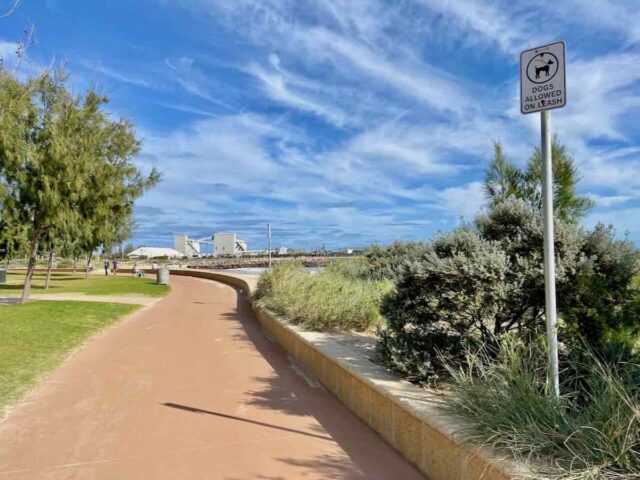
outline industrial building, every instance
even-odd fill
[[[218,232],[214,234],[214,255],[219,256],[232,256],[241,255],[249,250],[245,241],[238,239],[236,233]]]
[[[174,248],[179,252],[185,257],[189,258],[198,257],[201,255],[201,243],[207,239],[197,240],[189,239],[187,235],[182,234],[174,236]]]
[[[236,256],[245,254],[249,251],[246,242],[238,238],[236,233],[222,232],[216,232],[213,236],[200,239],[194,239],[190,238],[185,234],[174,235],[174,247],[176,251],[180,252],[182,256],[188,258],[199,257],[203,255],[201,247],[202,244],[213,246],[213,254],[216,256]]]

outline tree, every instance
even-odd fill
[[[139,147],[132,125],[125,121],[111,121],[102,108],[108,99],[91,91],[83,97],[73,98],[65,88],[66,74],[60,71],[22,82],[0,68],[0,176],[3,180],[5,203],[13,205],[15,220],[28,225],[29,249],[29,263],[24,285],[22,302],[28,299],[40,243],[46,233],[55,231],[58,236],[77,237],[77,246],[90,253],[100,244],[122,240],[130,223],[134,200],[147,188],[158,182],[160,177],[155,169],[146,177],[134,166],[132,159]]]
[[[537,147],[533,152],[524,170],[517,167],[505,156],[501,144],[497,141],[494,145],[494,157],[485,174],[485,191],[491,205],[498,203],[509,197],[514,197],[524,200],[536,209],[542,209],[542,179],[543,175],[541,150]],[[552,143],[553,182],[554,200],[554,210],[558,217],[568,221],[577,221],[586,214],[593,205],[593,201],[587,197],[577,195],[576,188],[579,178],[573,158],[568,154],[566,147],[561,145],[555,137]]]
[[[155,168],[147,175],[142,174],[133,162],[133,156],[139,151],[140,143],[136,138],[133,126],[129,122],[122,120],[113,123],[104,116],[95,128],[97,145],[95,162],[88,179],[88,194],[78,206],[84,220],[80,235],[82,247],[90,259],[93,251],[101,245],[107,247],[124,241],[129,237],[133,229],[133,210],[135,199],[160,181],[161,175]],[[98,108],[107,102],[107,98],[92,94],[86,98]]]
[[[125,247],[123,252],[125,256],[126,256],[135,250],[135,248],[133,244],[131,243],[127,243]]]

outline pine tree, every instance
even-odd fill
[[[485,175],[485,192],[491,205],[495,205],[510,197],[520,199],[537,209],[542,209],[542,156],[539,148],[534,149],[525,169],[518,168],[505,156],[501,144],[497,141],[494,145],[494,156]],[[576,188],[579,178],[574,160],[566,151],[566,147],[561,145],[555,137],[552,143],[553,185],[554,197],[554,209],[559,217],[567,221],[576,221],[584,216],[593,205],[593,201],[587,197],[577,195]]]

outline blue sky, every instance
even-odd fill
[[[607,222],[640,240],[640,6],[636,0],[561,0],[554,2],[495,0],[115,0],[104,2],[81,0],[24,0],[11,16],[0,19],[0,55],[11,65],[16,41],[31,22],[35,27],[35,40],[21,69],[24,73],[54,62],[65,61],[77,93],[91,85],[110,95],[112,114],[134,120],[144,147],[136,162],[145,170],[155,164],[164,174],[164,182],[137,202],[135,244],[171,246],[174,232],[201,238],[215,231],[235,231],[254,248],[263,247],[267,221],[273,223],[274,245],[343,247],[430,237],[435,231],[449,229],[484,205],[481,182],[496,139],[516,163],[524,163],[539,139],[539,116],[519,114],[518,65],[520,50],[562,39],[567,43],[568,106],[552,113],[552,127],[573,154],[583,177],[579,191],[592,196],[597,206],[584,223]],[[0,0],[0,6],[9,7],[10,0]]]

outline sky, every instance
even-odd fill
[[[588,228],[599,222],[615,225],[619,233],[640,241],[640,4],[635,0],[566,0],[536,2],[505,0],[130,0],[23,0],[11,14],[0,19],[0,55],[7,65],[15,65],[16,42],[33,25],[33,41],[20,68],[22,76],[62,61],[71,74],[70,85],[78,95],[91,86],[110,96],[110,114],[132,120],[144,145],[135,162],[146,172],[155,165],[163,174],[163,182],[136,202],[136,226],[134,245],[171,246],[176,232],[203,239],[216,231],[234,231],[253,248],[266,247],[266,223],[273,224],[273,246],[342,248],[404,240],[423,240],[472,218],[485,202],[481,183],[496,140],[501,142],[509,159],[523,166],[540,139],[538,114],[522,115],[519,110],[519,51],[564,39],[567,53],[567,107],[552,111],[551,128],[575,159],[582,177],[578,191],[595,199],[596,207],[583,221]],[[0,12],[9,10],[14,0],[0,0]]]

